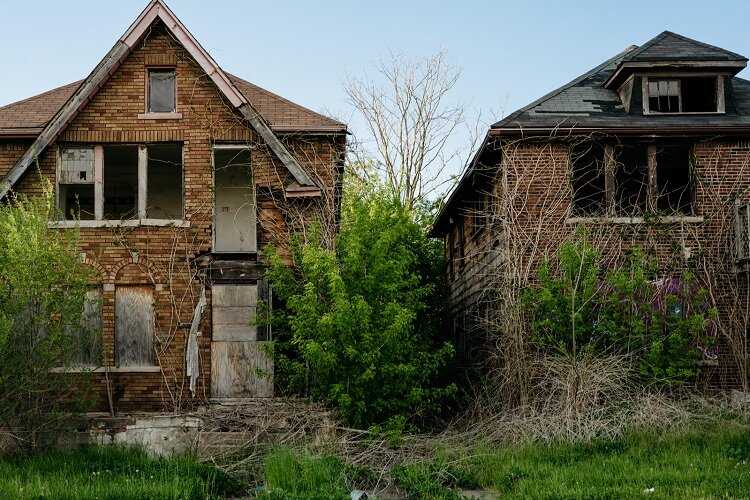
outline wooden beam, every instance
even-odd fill
[[[253,106],[248,102],[239,107],[239,110],[283,164],[292,174],[297,182],[302,186],[319,187],[298,163],[296,159],[288,150]]]
[[[137,202],[138,218],[141,219],[146,219],[147,193],[147,176],[148,154],[147,147],[141,144],[138,148],[138,198]]]
[[[5,197],[10,189],[21,179],[31,165],[35,163],[44,150],[52,143],[64,128],[78,113],[108,77],[109,73],[125,58],[130,51],[129,47],[119,40],[87,78],[75,93],[56,114],[21,158],[0,182],[0,198]]]

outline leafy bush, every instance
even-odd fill
[[[438,340],[444,293],[442,250],[440,244],[427,238],[418,218],[381,190],[374,188],[364,194],[346,194],[342,210],[341,230],[336,240],[336,250],[332,251],[315,242],[293,244],[294,266],[290,269],[273,249],[269,252],[272,265],[268,275],[276,295],[285,305],[286,309],[274,312],[276,381],[288,390],[329,402],[354,426],[385,424],[388,429],[401,429],[428,410],[438,408],[442,398],[456,391],[453,385],[438,387],[433,378],[454,352],[451,346]]]
[[[44,435],[53,437],[61,412],[85,409],[86,403],[82,373],[51,373],[54,367],[68,367],[75,364],[80,354],[80,346],[99,333],[86,330],[90,324],[83,311],[92,276],[90,269],[83,264],[76,249],[77,235],[75,231],[50,231],[47,223],[55,218],[51,192],[48,188],[45,196],[29,199],[19,196],[0,204],[0,418],[7,432],[24,445],[37,446]]]
[[[680,277],[660,277],[655,260],[647,258],[642,248],[632,248],[628,253],[625,265],[604,272],[600,265],[601,255],[588,241],[585,233],[579,233],[576,239],[563,243],[557,254],[556,262],[544,261],[539,270],[539,285],[528,290],[525,297],[527,308],[532,317],[533,340],[537,347],[547,350],[551,348],[573,353],[585,352],[627,355],[633,359],[644,381],[678,382],[689,379],[695,375],[701,348],[710,350],[714,340],[711,329],[715,328],[716,309],[710,306],[706,290],[701,288],[689,271],[683,271]]]

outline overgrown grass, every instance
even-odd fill
[[[621,439],[574,444],[535,445],[499,450],[480,448],[460,453],[443,452],[430,462],[407,465],[397,478],[404,489],[415,498],[456,498],[455,487],[473,488],[478,487],[494,490],[503,498],[633,498],[647,496],[651,498],[747,498],[750,493],[750,432],[742,428],[726,429],[718,427],[703,429],[695,428],[675,434],[665,435],[653,432],[632,433]]]
[[[54,452],[43,454],[9,456],[0,458],[0,498],[108,499],[177,498],[186,499],[221,498],[246,494],[246,486],[212,466],[199,463],[194,457],[186,456],[169,459],[153,459],[139,449],[111,447],[84,447],[70,452]]]
[[[479,446],[439,450],[430,460],[396,465],[390,471],[392,481],[401,493],[411,498],[434,499],[458,499],[462,489],[480,489],[502,498],[540,498],[544,499],[583,498],[748,498],[750,494],[750,433],[746,427],[724,426],[718,421],[714,427],[706,428],[695,427],[674,433],[641,432],[631,433],[620,439],[574,444],[533,444],[499,450]],[[348,498],[352,488],[367,489],[372,487],[372,473],[348,466],[334,456],[315,457],[305,453],[296,454],[290,450],[280,450],[268,455],[265,465],[266,492],[273,498]]]

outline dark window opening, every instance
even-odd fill
[[[477,236],[484,228],[487,224],[488,216],[487,209],[488,211],[487,195],[484,191],[480,191],[476,194],[477,198],[473,201],[471,209],[472,229],[472,237]]]
[[[104,218],[111,220],[136,218],[137,208],[136,204],[138,189],[138,146],[104,146],[103,182],[104,186]]]
[[[692,213],[692,201],[689,146],[665,146],[656,148],[657,207],[661,212],[688,214]]]
[[[648,163],[648,147],[644,145],[627,145],[619,147],[616,156],[615,179],[615,200],[617,212],[628,216],[645,212],[647,207],[649,172]]]
[[[573,201],[573,215],[578,216],[589,216],[600,215],[604,213],[606,204],[605,188],[606,184],[605,159],[604,146],[597,144],[583,144],[573,148],[571,152]]]
[[[94,220],[95,216],[95,205],[94,184],[59,184],[59,207],[64,218],[68,220],[72,220],[76,219],[83,220]]]
[[[147,198],[146,217],[158,219],[183,219],[183,180],[182,147],[178,145],[155,145],[148,147],[147,184]]]
[[[682,112],[717,112],[717,102],[716,87],[717,81],[715,77],[698,77],[694,78],[684,78],[681,82]]]
[[[153,69],[148,71],[148,112],[172,112],[176,111],[175,87],[175,71],[171,69]]]

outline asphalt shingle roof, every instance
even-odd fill
[[[653,129],[658,128],[723,127],[750,127],[750,82],[734,76],[730,81],[729,95],[733,97],[734,104],[727,102],[726,113],[711,115],[679,114],[667,115],[644,115],[636,108],[628,115],[616,90],[604,88],[603,84],[622,62],[640,61],[645,58],[652,60],[716,61],[721,60],[737,62],[748,61],[743,56],[668,32],[664,32],[640,47],[632,46],[588,72],[492,125],[491,129],[515,130],[519,132],[525,130],[581,129],[610,130],[616,133],[618,129],[633,128]]]
[[[310,110],[231,74],[227,74],[231,81],[256,109],[270,125],[273,130],[279,132],[299,131],[304,132],[345,132],[347,125]],[[80,80],[69,84],[23,100],[0,107],[0,133],[39,133],[65,103],[75,92],[84,80]]]

